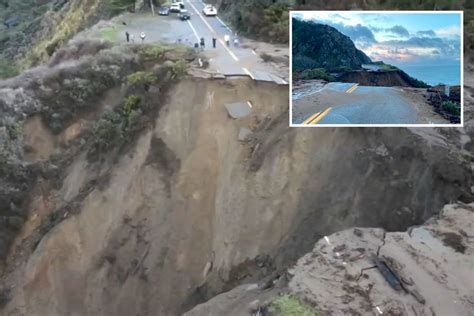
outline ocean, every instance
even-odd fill
[[[401,69],[411,76],[419,80],[421,80],[430,85],[436,85],[440,83],[450,85],[460,85],[461,82],[460,65],[442,65],[420,66],[412,66],[400,65],[396,67]]]

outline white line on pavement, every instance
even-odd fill
[[[189,1],[189,3],[196,12],[198,16],[199,16],[209,29],[212,33],[216,33],[215,31],[209,24],[205,19],[200,13],[194,5]]]
[[[257,55],[257,52],[256,54],[255,50],[252,49],[252,53],[255,55]]]
[[[187,20],[187,21],[193,32],[196,37],[196,38],[199,43],[200,39],[200,38],[196,30],[190,21],[191,20]]]
[[[229,49],[222,39],[218,38],[220,39],[218,39],[221,44],[227,51],[235,61],[239,61],[239,60],[235,54]]]
[[[254,76],[252,74],[247,68],[243,67],[242,68],[242,69],[245,73],[251,77],[251,79],[255,80]]]
[[[226,28],[232,33],[232,30],[229,28],[231,27],[229,27],[217,16],[216,15],[216,19]]]

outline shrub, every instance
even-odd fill
[[[460,104],[450,101],[443,101],[441,105],[442,109],[451,115],[460,116]]]
[[[154,84],[157,80],[157,78],[153,73],[149,72],[142,71],[138,71],[128,76],[127,79],[128,83],[133,85],[134,84],[142,84],[148,86]]]
[[[16,76],[19,74],[19,68],[16,63],[12,60],[0,57],[0,79],[5,79]]]
[[[296,297],[288,295],[279,298],[272,302],[270,306],[270,310],[274,311],[280,316],[318,316],[319,314],[311,308],[302,304]]]
[[[139,96],[135,95],[132,95],[128,96],[124,105],[123,110],[124,114],[129,115],[132,111],[136,109],[139,104],[141,100]]]
[[[321,68],[316,68],[314,69],[303,71],[300,77],[301,79],[306,80],[315,79],[319,79],[329,81],[334,81],[334,78],[328,74],[327,73],[325,69]]]
[[[146,60],[154,60],[162,58],[167,51],[168,50],[165,46],[161,45],[153,45],[147,44],[149,45],[139,45],[135,47],[136,52]]]
[[[172,77],[175,78],[179,78],[185,75],[186,73],[187,65],[185,61],[184,60],[180,60],[176,62],[175,62],[172,68]]]
[[[10,138],[14,140],[19,138],[23,133],[23,128],[21,124],[15,123],[14,125],[8,126],[8,131]]]

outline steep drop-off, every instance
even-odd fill
[[[147,120],[129,141],[118,148],[113,146],[98,155],[88,155],[89,134],[97,120],[113,108],[122,106],[122,95],[116,91],[123,83],[121,72],[116,72],[117,83],[104,88],[103,95],[71,117],[53,134],[47,118],[64,113],[62,108],[45,109],[42,102],[30,102],[38,108],[15,108],[12,99],[3,99],[3,109],[17,114],[20,123],[23,111],[30,115],[24,126],[24,139],[31,139],[34,133],[42,136],[55,155],[31,149],[38,156],[23,156],[22,137],[18,138],[17,159],[34,159],[23,163],[25,167],[44,166],[45,173],[38,173],[21,205],[25,221],[8,254],[2,280],[2,293],[7,293],[3,313],[7,315],[105,315],[176,315],[244,281],[257,279],[285,267],[310,249],[321,236],[352,226],[379,226],[391,230],[399,230],[424,221],[451,200],[472,201],[471,153],[465,151],[467,135],[461,130],[446,132],[429,129],[300,129],[287,127],[287,88],[267,83],[258,83],[249,79],[217,80],[190,78],[174,82],[164,91],[159,83],[149,85],[148,90],[130,90],[146,98],[150,111]],[[124,54],[114,50],[100,52],[77,65],[66,60],[49,70],[40,68],[20,78],[2,84],[2,96],[35,97],[37,85],[29,85],[38,79],[46,84],[60,68],[60,80],[67,81],[89,70],[87,64],[113,69],[116,63],[128,65],[124,72],[137,70],[142,62],[131,54]],[[249,100],[253,104],[252,115],[245,119],[233,120],[228,117],[224,104]],[[254,131],[247,141],[242,144],[237,138],[241,126]],[[46,120],[38,122],[33,113],[40,113]],[[65,134],[70,142],[61,146]],[[155,69],[149,59],[147,67]],[[155,73],[163,71],[159,66]]]

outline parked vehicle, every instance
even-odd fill
[[[171,6],[169,11],[171,12],[178,13],[182,10],[184,9],[184,4],[180,3],[173,3]]]
[[[181,9],[179,14],[178,15],[179,19],[183,21],[190,20],[191,17],[188,11],[189,10],[183,9]]]
[[[214,6],[210,5],[206,5],[202,11],[205,16],[216,16],[217,14],[217,10]]]
[[[166,6],[162,6],[164,7],[160,7],[159,10],[158,14],[162,16],[166,16],[169,15],[170,11],[170,8]]]

